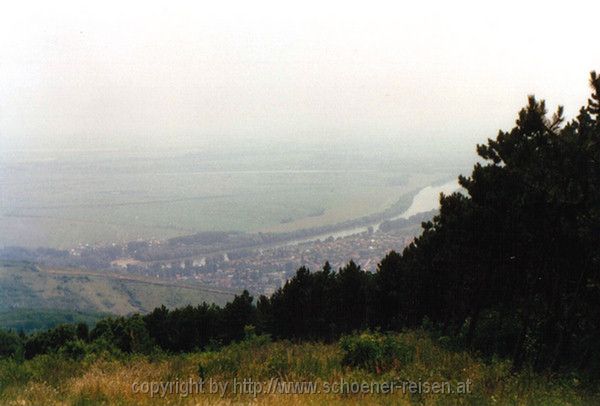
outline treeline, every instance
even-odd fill
[[[83,322],[91,325],[95,325],[97,321],[107,317],[110,314],[106,313],[58,309],[13,308],[9,309],[0,310],[0,324],[3,328],[28,333],[49,329],[58,325],[67,323],[72,324]]]
[[[423,224],[424,232],[401,254],[392,252],[382,260],[375,274],[365,272],[352,262],[335,272],[327,265],[315,273],[301,267],[292,279],[270,297],[262,296],[255,301],[246,291],[222,308],[206,305],[169,310],[161,306],[148,315],[102,320],[89,333],[84,326],[65,326],[26,337],[11,336],[12,342],[21,342],[24,355],[30,357],[43,352],[60,350],[75,354],[86,348],[109,345],[125,352],[147,352],[156,347],[173,352],[207,348],[241,338],[247,325],[278,339],[332,340],[351,331],[365,329],[396,330],[424,325],[448,340],[489,355],[511,358],[516,369],[529,365],[540,370],[575,369],[598,375],[600,371],[600,77],[591,73],[592,96],[573,121],[565,123],[561,108],[549,118],[543,103],[530,96],[528,105],[520,111],[515,128],[476,148],[483,161],[475,166],[470,177],[460,177],[463,192],[441,197],[440,213],[431,221]]]

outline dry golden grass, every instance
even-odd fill
[[[600,396],[596,390],[585,388],[573,377],[549,378],[526,371],[516,374],[511,373],[508,362],[498,361],[484,363],[464,352],[452,352],[442,348],[421,332],[410,332],[395,336],[399,343],[414,349],[414,359],[402,364],[395,363],[385,370],[344,366],[342,360],[344,355],[338,344],[271,342],[260,337],[225,347],[219,351],[178,355],[126,356],[118,358],[98,355],[88,356],[82,361],[69,361],[57,356],[43,356],[21,363],[7,361],[0,364],[0,404],[15,405],[224,405],[368,405],[373,404],[402,405],[600,405]],[[341,379],[360,382],[400,380],[449,381],[454,384],[467,379],[472,380],[472,391],[468,394],[431,394],[412,395],[403,393],[354,395],[342,394],[252,394],[238,395],[228,390],[224,397],[217,394],[168,395],[164,398],[132,392],[132,384],[148,381],[183,381],[191,378],[198,379],[200,373],[207,379],[223,382],[251,377],[254,381],[268,381],[275,377],[281,381],[337,382]]]

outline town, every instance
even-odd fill
[[[365,232],[344,237],[330,237],[325,239],[271,248],[251,250],[241,250],[194,259],[189,259],[166,262],[116,261],[112,265],[124,268],[127,272],[160,278],[183,280],[195,280],[207,286],[237,290],[246,289],[255,294],[270,294],[283,285],[287,279],[293,276],[298,268],[304,266],[311,270],[318,270],[328,261],[334,270],[344,266],[350,259],[366,271],[375,272],[379,261],[392,250],[400,251],[414,239],[416,228],[384,232]]]
[[[242,233],[232,232],[206,232],[164,240],[140,240],[123,243],[83,244],[68,250],[45,248],[3,247],[0,251],[0,259],[18,261],[24,261],[51,268],[67,268],[128,275],[227,290],[233,292],[247,290],[254,294],[270,294],[283,285],[302,266],[315,270],[322,268],[327,261],[335,271],[352,260],[363,269],[370,272],[376,272],[379,260],[392,250],[400,252],[420,233],[420,223],[433,217],[435,211],[417,214],[408,219],[387,220],[374,227],[366,227],[335,234],[307,236],[303,233],[287,234]]]

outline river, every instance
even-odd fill
[[[439,208],[439,199],[440,193],[448,195],[460,189],[457,178],[456,179],[441,185],[424,187],[414,196],[410,206],[401,214],[386,220],[393,220],[402,218],[407,219],[417,214],[430,211]],[[338,238],[366,232],[371,226],[375,232],[379,229],[381,222],[327,233],[320,235],[316,235],[304,238],[288,241],[281,245],[289,245],[318,240],[322,240],[331,237]]]

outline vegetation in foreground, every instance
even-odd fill
[[[509,361],[495,360],[483,362],[466,352],[447,349],[443,338],[433,338],[421,330],[384,334],[369,332],[342,337],[338,343],[326,344],[313,342],[295,343],[287,341],[271,342],[268,336],[257,336],[248,328],[245,339],[217,349],[173,355],[157,352],[147,355],[126,354],[117,350],[92,349],[79,357],[69,353],[66,349],[53,354],[43,354],[23,362],[10,358],[0,359],[0,403],[10,405],[162,404],[253,403],[278,405],[285,404],[357,404],[434,405],[583,405],[600,404],[598,388],[571,375],[549,377],[537,374],[528,369],[513,372]],[[398,389],[393,394],[373,393],[323,393],[327,385],[360,383],[411,382],[447,382],[452,391],[457,391],[461,384],[468,383],[468,393],[412,393]],[[144,383],[157,382],[189,382],[189,378],[209,382],[229,383],[223,395],[205,389],[205,393],[154,395],[143,393]],[[244,394],[233,393],[233,379],[240,381],[248,378],[266,385],[276,379],[279,385],[267,395],[249,387]],[[311,393],[311,381],[321,393]],[[296,383],[295,387],[284,386],[288,382]]]

